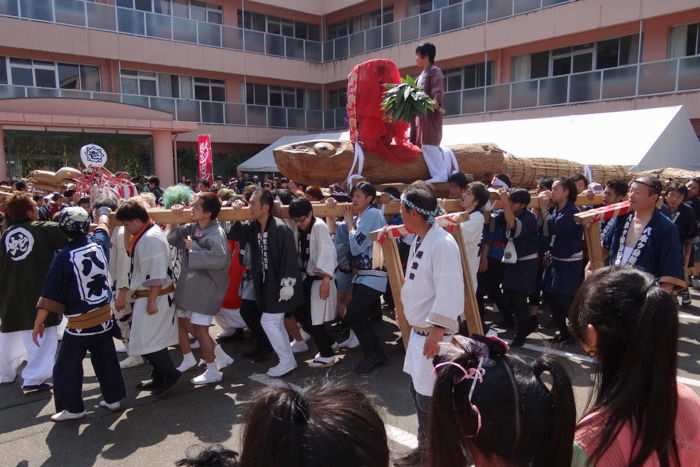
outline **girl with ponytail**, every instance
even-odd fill
[[[457,335],[451,344],[442,347],[436,368],[437,377],[433,394],[427,467],[463,467],[474,463],[478,467],[518,467],[522,466],[541,467],[570,467],[576,411],[570,379],[560,364],[545,357],[530,364],[515,355],[508,354],[508,345],[499,339],[473,335],[470,339]],[[545,384],[542,377],[546,374],[549,384]]]
[[[676,299],[662,289],[651,275],[636,269],[603,268],[587,279],[579,290],[569,313],[572,331],[588,355],[595,358],[598,364],[594,389],[589,406],[576,429],[573,466],[578,467],[590,466],[603,467],[667,467],[700,465],[700,400],[692,390],[676,382],[678,323]]]

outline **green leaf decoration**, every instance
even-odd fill
[[[424,91],[418,84],[416,79],[410,76],[406,76],[397,84],[384,84],[386,90],[383,94],[381,107],[387,117],[394,121],[405,121],[410,123],[418,116],[434,111],[437,107],[435,101],[427,95]]]

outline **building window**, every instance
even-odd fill
[[[494,62],[488,61],[488,69],[485,68],[484,63],[471,64],[461,68],[447,70],[444,72],[445,80],[444,84],[446,92],[459,91],[465,89],[471,89],[493,84],[493,72]]]
[[[149,72],[130,70],[121,70],[121,85],[122,93],[149,96],[158,96],[158,80],[155,72]]]
[[[638,35],[631,36],[598,42],[596,45],[596,68],[601,69],[622,66],[637,62],[638,54]]]
[[[238,9],[238,16],[237,25],[241,28],[290,37],[319,41],[320,39],[320,29],[318,25],[301,22],[296,22],[278,17],[271,16],[267,16],[263,14],[247,11],[243,13]]]
[[[0,57],[0,83],[7,83],[19,86],[26,86],[51,88],[93,90],[100,91],[99,71],[98,67],[82,65],[49,62],[27,59],[9,58]]]
[[[215,101],[225,101],[225,85],[223,80],[214,80],[203,78],[194,78],[194,95],[196,100]]]
[[[338,89],[329,91],[329,102],[328,109],[345,108],[347,105],[347,91],[344,87],[343,89]]]
[[[673,58],[688,56],[692,56],[700,54],[700,23],[698,24],[683,25],[672,28],[669,43],[669,56]]]
[[[374,28],[384,24],[390,23],[394,21],[393,6],[389,6],[372,12],[361,15],[339,22],[331,24],[327,26],[327,39],[333,39],[350,35],[368,29]]]
[[[294,108],[303,108],[320,109],[320,91],[308,91],[302,88],[297,88],[274,86],[270,86],[261,84],[247,83],[245,89],[246,103],[250,105],[255,105]],[[307,104],[307,94],[309,101]]]
[[[219,5],[209,4],[195,0],[155,0],[117,0],[117,6],[124,8],[135,9],[141,11],[174,16],[204,22],[219,24],[223,24],[223,7]]]
[[[413,16],[425,13],[441,8],[462,2],[464,0],[410,0],[408,6],[408,16]]]
[[[7,84],[8,80],[7,69],[6,61],[7,63],[7,61],[5,57],[0,57],[0,84]]]

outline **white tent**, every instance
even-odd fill
[[[556,157],[584,164],[612,164],[623,165],[637,171],[671,167],[690,170],[700,170],[700,142],[691,125],[689,113],[681,106],[675,106],[628,111],[516,120],[473,123],[451,124],[446,120],[443,129],[443,145],[471,143],[495,143],[504,150],[518,157]],[[308,140],[323,139],[348,139],[348,132],[328,132],[330,133],[286,136],[279,139],[239,166],[240,170],[251,172],[272,172],[277,170],[272,150],[282,145]]]
[[[690,123],[690,116],[683,106],[675,106],[638,110],[530,119],[447,125],[443,127],[443,145],[471,142],[493,142],[502,149],[518,157],[556,157],[584,164],[614,164],[623,165],[637,171],[669,167],[700,171],[700,142]]]
[[[339,140],[341,139],[348,140],[349,138],[348,132],[327,132],[329,133],[283,136],[238,166],[238,170],[245,172],[277,172],[278,168],[274,159],[273,150],[278,147],[285,145],[303,141],[322,139]]]

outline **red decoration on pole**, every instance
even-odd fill
[[[630,202],[627,200],[621,202],[608,205],[582,212],[575,215],[575,216],[579,221],[590,220],[592,223],[608,221],[616,217],[625,215],[630,212]]]
[[[213,157],[211,149],[211,139],[210,135],[199,135],[197,139],[198,171],[198,180],[207,179],[211,183],[213,183]]]

